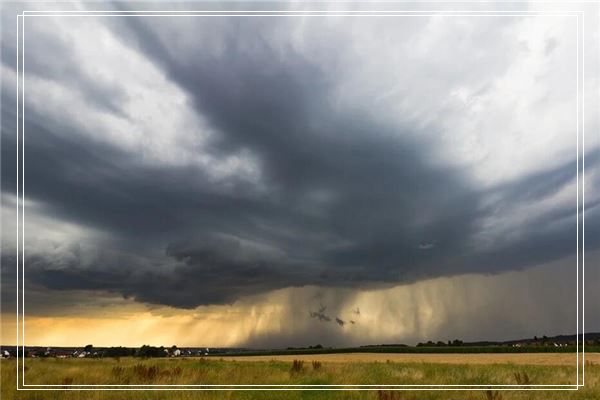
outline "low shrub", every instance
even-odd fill
[[[149,367],[142,364],[137,364],[133,366],[133,371],[136,376],[142,380],[147,381],[152,381],[158,376],[160,372],[160,368],[157,366],[153,366]]]
[[[62,383],[64,385],[68,387],[68,386],[72,385],[73,381],[73,377],[68,376],[68,377],[63,378]]]
[[[488,390],[484,392],[485,399],[488,400],[502,400],[502,396],[500,392],[498,391]]]
[[[527,385],[531,384],[530,378],[526,372],[520,373],[521,372],[517,372],[513,374],[518,385]]]
[[[380,400],[400,400],[399,394],[396,392],[392,391],[388,391],[378,390],[377,393],[377,399]]]
[[[304,361],[300,360],[293,360],[293,361],[290,372],[293,373],[298,373],[302,371],[303,369]]]

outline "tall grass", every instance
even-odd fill
[[[116,391],[88,392],[62,390],[70,385],[119,384],[123,385],[226,384],[320,385],[435,384],[473,384],[484,385],[507,384],[574,384],[576,371],[574,366],[535,366],[504,364],[485,365],[385,362],[310,362],[308,368],[300,359],[293,362],[274,361],[235,361],[212,359],[137,359],[124,357],[118,362],[112,359],[26,359],[25,384],[55,384],[59,391],[16,391],[16,360],[1,360],[1,387],[0,396],[1,400],[98,400],[169,399],[182,400],[205,399],[349,399],[385,400],[448,399],[481,400],[546,400],[600,399],[600,364],[586,364],[586,386],[576,391],[497,391],[488,389],[464,391],[424,391],[391,390],[353,391],[160,391],[149,392],[129,391]]]

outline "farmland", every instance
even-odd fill
[[[476,400],[545,399],[600,399],[600,354],[594,353],[586,354],[586,385],[577,391],[491,391],[487,390],[447,391],[319,391],[200,391],[174,390],[153,391],[94,391],[64,390],[70,385],[226,385],[231,384],[262,385],[440,385],[453,384],[476,385],[517,385],[574,384],[576,375],[575,354],[559,353],[497,354],[336,354],[269,356],[141,359],[132,357],[114,358],[69,359],[43,358],[25,360],[25,384],[30,385],[55,385],[59,391],[15,391],[16,373],[16,359],[4,359],[1,364],[2,386],[1,399],[158,399],[166,398],[185,399],[308,399],[312,398],[393,400],[410,399],[441,399],[456,398]]]

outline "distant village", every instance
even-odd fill
[[[233,351],[239,351],[242,349],[220,348],[180,348],[176,346],[166,347],[163,346],[157,347],[145,345],[139,348],[117,347],[99,347],[97,348],[90,344],[84,347],[77,348],[73,347],[34,347],[28,346],[24,348],[25,357],[34,358],[54,357],[55,358],[90,358],[113,357],[115,358],[132,356],[143,357],[179,357],[206,356],[214,354],[222,354]],[[3,346],[0,352],[1,358],[9,358],[17,356],[17,346]],[[23,349],[19,346],[19,356],[23,354]]]
[[[138,348],[124,347],[95,347],[91,344],[81,347],[50,347],[34,346],[18,347],[19,355],[31,358],[42,358],[46,357],[61,358],[68,358],[139,357],[143,358],[170,357],[202,357],[220,355],[300,354],[349,352],[463,352],[552,352],[575,351],[577,340],[576,335],[560,335],[552,337],[545,336],[501,342],[486,341],[466,342],[457,339],[450,341],[430,341],[419,343],[415,346],[411,346],[404,344],[375,344],[349,348],[324,347],[320,344],[306,347],[289,347],[285,349],[263,349],[196,347],[187,347],[181,348],[175,345],[169,347],[144,345]],[[600,351],[600,333],[586,333],[584,342],[581,333],[579,337],[580,352],[584,344],[589,351]],[[17,356],[17,346],[0,346],[0,358],[11,358]]]

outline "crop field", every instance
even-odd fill
[[[109,391],[96,391],[66,390],[70,385],[233,385],[379,385],[442,385],[453,384],[476,385],[524,385],[529,388],[545,384],[574,384],[576,376],[575,354],[549,354],[328,354],[316,355],[209,358],[164,358],[160,359],[120,358],[75,359],[38,358],[25,360],[25,384],[30,385],[56,385],[57,391],[16,391],[16,359],[1,360],[2,387],[0,395],[3,400],[18,399],[36,400],[57,399],[183,399],[362,399],[385,400],[428,399],[502,400],[519,399],[600,399],[600,354],[586,354],[586,379],[584,389],[566,391],[548,390],[541,391],[493,390],[488,389],[459,391],[441,390],[414,391],[404,390],[337,391],[315,390],[278,391],[224,390],[195,391],[187,390],[133,391],[129,390]]]
[[[413,363],[418,362],[452,364],[495,364],[508,363],[522,365],[546,365],[575,366],[577,361],[576,353],[502,353],[484,354],[480,353],[464,354],[402,354],[394,353],[388,354],[366,353],[357,353],[341,354],[334,353],[327,354],[262,356],[237,356],[224,358],[228,360],[245,361],[268,361],[275,360],[292,362],[293,360],[329,362],[375,362],[388,361],[406,363]],[[586,355],[586,360],[600,365],[600,353],[590,353]]]

